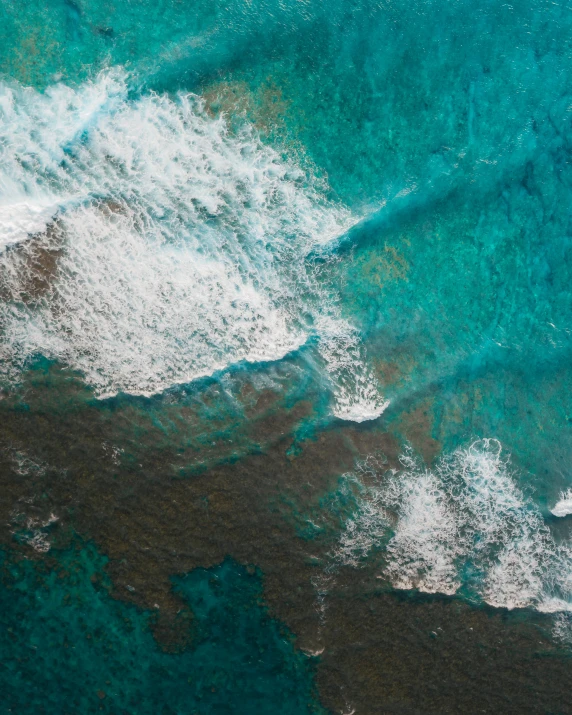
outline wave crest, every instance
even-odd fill
[[[0,88],[0,191],[0,215],[8,217],[0,234],[0,269],[6,301],[0,309],[3,332],[2,356],[8,366],[21,366],[28,356],[38,352],[80,369],[100,397],[118,393],[150,394],[219,370],[239,361],[275,360],[300,347],[316,330],[335,397],[334,413],[349,419],[371,419],[385,408],[375,380],[365,361],[357,332],[341,317],[330,285],[327,290],[307,256],[313,249],[347,230],[356,220],[347,209],[326,199],[319,183],[263,143],[248,124],[231,133],[224,118],[209,117],[200,98],[192,95],[150,95],[130,100],[124,76],[109,73],[75,91],[60,84],[42,94],[19,87]],[[46,254],[58,257],[48,277],[42,263]]]

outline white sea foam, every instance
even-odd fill
[[[357,219],[346,209],[325,199],[319,185],[261,141],[251,127],[230,133],[224,118],[210,118],[198,97],[149,95],[130,101],[124,77],[108,73],[76,90],[58,84],[42,94],[15,86],[0,88],[0,250],[31,235],[38,248],[58,248],[58,265],[48,287],[32,306],[20,300],[24,258],[13,251],[0,252],[0,267],[15,299],[0,308],[3,337],[0,356],[11,369],[36,352],[62,360],[82,371],[100,397],[117,393],[149,394],[221,369],[235,362],[274,360],[301,346],[314,331],[332,384],[335,415],[358,421],[375,417],[386,407],[366,363],[357,331],[342,318],[331,290],[323,289],[307,256],[313,249],[345,231]],[[57,232],[44,230],[57,212]]]
[[[46,198],[32,202],[22,197],[22,200],[17,200],[10,203],[0,203],[0,251],[9,246],[20,242],[35,234],[44,231],[50,221],[57,213],[59,209],[59,203]]]
[[[378,470],[359,471],[345,477],[351,484],[360,483],[355,513],[347,520],[336,556],[343,563],[357,565],[368,553],[382,545],[384,549],[384,575],[396,588],[455,594],[462,585],[467,593],[494,606],[507,608],[532,607],[545,612],[572,611],[572,547],[568,544],[556,543],[536,506],[518,487],[508,459],[502,452],[500,443],[494,440],[482,440],[442,458],[432,470],[425,469],[409,452],[402,458],[403,470],[383,473]]]
[[[387,495],[390,505],[399,510],[399,518],[394,528],[394,533],[387,547],[388,560],[387,574],[396,589],[407,589],[416,587],[425,592],[454,594],[460,584],[457,574],[456,560],[460,554],[458,527],[454,516],[448,508],[446,494],[441,483],[433,474],[426,472],[415,477],[409,477],[398,487],[394,482]]]
[[[356,472],[344,475],[342,486],[343,501],[351,501],[355,503],[355,511],[347,520],[341,536],[337,555],[344,564],[358,566],[374,549],[378,548],[387,540],[387,536],[392,520],[383,492],[376,487],[370,485],[377,475],[378,462],[372,455],[357,465]]]
[[[556,639],[569,646],[572,644],[572,614],[569,612],[563,612],[557,614],[554,620],[553,634]]]
[[[345,320],[331,315],[319,315],[316,324],[319,334],[320,351],[332,379],[335,397],[334,414],[339,418],[360,423],[379,417],[390,403],[381,398],[377,382],[364,356],[358,332]]]
[[[572,514],[572,489],[570,489],[565,492],[561,493],[559,500],[551,511],[552,515],[559,517],[563,517]]]

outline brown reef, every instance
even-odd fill
[[[64,546],[75,534],[92,541],[109,557],[108,571],[114,586],[113,596],[156,612],[154,634],[160,646],[171,653],[192,646],[192,612],[171,590],[171,576],[220,563],[227,556],[263,572],[265,598],[271,613],[295,633],[297,646],[317,660],[317,683],[322,702],[331,712],[380,713],[560,713],[572,711],[572,672],[569,659],[535,624],[500,611],[476,609],[456,599],[402,596],[385,592],[374,565],[360,570],[342,566],[326,577],[324,568],[331,562],[328,526],[335,528],[335,516],[324,511],[323,530],[308,539],[305,514],[319,513],[321,499],[335,488],[341,474],[352,468],[357,458],[374,452],[384,456],[388,467],[396,467],[400,445],[395,436],[374,426],[349,427],[336,424],[294,445],[289,433],[312,412],[312,404],[303,401],[285,408],[279,395],[245,383],[242,392],[259,446],[232,458],[235,445],[220,440],[206,456],[198,449],[164,441],[164,427],[129,400],[98,403],[72,373],[54,367],[30,374],[18,394],[5,394],[0,401],[0,503],[1,541],[31,558],[51,559],[24,544],[13,545],[14,515],[20,511],[43,522],[53,513],[59,518],[49,535],[53,546]],[[178,429],[196,430],[192,407],[173,400],[162,407],[164,424],[177,420]],[[421,410],[410,413],[405,427],[420,434],[427,415]],[[320,587],[326,593],[322,612],[317,598]]]

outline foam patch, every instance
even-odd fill
[[[402,457],[403,470],[383,474],[375,468],[361,469],[345,478],[352,484],[360,483],[354,514],[346,522],[335,557],[343,564],[359,565],[375,548],[383,548],[383,574],[395,588],[453,595],[461,589],[469,596],[497,607],[512,608],[532,607],[545,612],[572,611],[572,549],[568,543],[556,543],[534,502],[520,490],[508,458],[497,441],[486,439],[444,457],[431,470],[425,469],[410,452]]]
[[[278,360],[315,334],[334,396],[333,413],[345,419],[360,421],[378,416],[386,405],[365,359],[358,332],[341,317],[332,288],[324,286],[317,269],[307,257],[318,244],[326,244],[358,220],[345,208],[326,199],[323,186],[263,143],[249,125],[231,133],[225,119],[208,116],[200,99],[193,95],[128,97],[125,77],[111,72],[75,91],[60,84],[42,94],[19,87],[1,87],[0,241],[0,270],[9,299],[0,309],[4,337],[0,350],[11,380],[29,356],[39,352],[81,371],[101,398],[121,392],[146,395],[207,375],[241,361]],[[9,250],[9,245],[34,241],[35,270],[43,271],[38,255],[57,255],[57,264],[41,276],[41,296],[27,264],[31,249]]]

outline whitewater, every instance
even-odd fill
[[[130,96],[126,74],[114,70],[75,89],[58,83],[42,93],[17,85],[0,85],[0,328],[3,377],[13,382],[32,356],[40,354],[80,371],[100,399],[122,392],[144,396],[221,371],[236,363],[278,360],[314,339],[333,399],[333,415],[359,422],[379,416],[386,406],[356,330],[341,313],[335,287],[322,280],[323,270],[308,258],[317,246],[324,246],[347,231],[360,218],[327,197],[327,186],[264,143],[247,121],[231,131],[224,116],[212,117],[201,98],[191,94]]]
[[[402,469],[387,471],[378,457],[373,454],[342,478],[341,501],[354,505],[344,523],[338,545],[333,555],[335,563],[359,568],[377,553],[380,559],[380,577],[399,590],[415,589],[430,594],[460,595],[476,603],[483,602],[497,608],[532,608],[540,612],[557,614],[555,625],[557,633],[572,632],[572,543],[554,538],[537,504],[519,486],[519,476],[498,440],[483,439],[444,455],[429,469],[409,450],[400,457]]]

